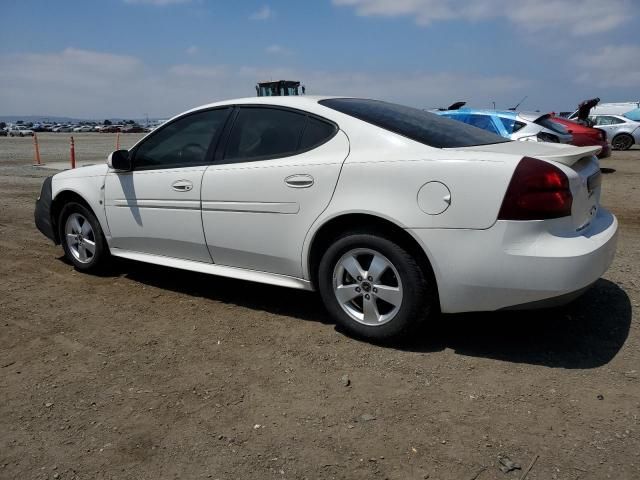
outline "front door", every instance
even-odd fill
[[[231,109],[222,108],[191,113],[170,122],[148,136],[131,150],[133,170],[129,172],[108,172],[105,183],[105,207],[107,220],[111,234],[110,247],[123,250],[211,263],[203,232],[201,216],[201,185],[203,174],[212,158],[215,146]]]

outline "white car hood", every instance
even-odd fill
[[[484,152],[492,152],[504,154],[509,154],[534,157],[556,162],[570,166],[582,158],[598,154],[601,150],[601,146],[593,146],[579,147],[568,145],[543,142],[530,142],[512,141],[508,142],[486,145],[461,148],[457,150],[466,150]]]

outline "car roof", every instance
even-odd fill
[[[221,101],[203,105],[195,108],[189,111],[194,111],[209,108],[228,105],[247,104],[260,104],[280,106],[286,106],[302,108],[306,105],[307,106],[316,104],[321,100],[332,98],[340,98],[342,97],[328,96],[319,96],[309,95],[297,96],[278,96],[256,97],[246,97]]]
[[[513,111],[505,110],[499,110],[475,109],[471,108],[463,108],[456,110],[437,111],[434,113],[443,114],[449,114],[453,115],[462,114],[475,114],[488,115],[498,117],[511,119],[515,119],[518,117],[518,113]]]

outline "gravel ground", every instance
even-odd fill
[[[423,337],[396,348],[376,346],[350,339],[333,328],[316,294],[247,283],[122,261],[101,277],[76,273],[61,255],[33,226],[33,206],[42,178],[52,172],[32,167],[32,139],[0,138],[0,473],[2,479],[166,479],[170,478],[379,479],[519,479],[532,460],[538,458],[526,479],[640,479],[640,277],[640,150],[618,152],[601,163],[605,169],[603,203],[617,214],[621,225],[618,253],[611,269],[589,292],[569,306],[549,311],[488,313],[442,316]],[[79,159],[102,161],[116,142],[113,134],[77,134],[76,143]],[[45,162],[66,159],[69,135],[49,134],[39,138]],[[507,456],[523,468],[505,474],[498,469],[500,456]],[[122,146],[130,146],[139,136],[122,136]]]

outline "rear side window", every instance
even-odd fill
[[[526,124],[522,122],[516,120],[512,118],[502,117],[498,117],[502,123],[507,132],[507,133],[511,134],[516,132],[526,126]]]
[[[334,124],[317,119],[302,112],[275,108],[257,107],[241,107],[228,140],[225,152],[225,161],[239,162],[260,160],[294,155],[324,143],[336,133],[337,129]]]
[[[325,106],[424,144],[438,148],[455,148],[500,143],[510,141],[494,133],[470,126],[464,123],[418,109],[381,101],[351,98],[323,99],[319,103]]]
[[[218,137],[223,128],[230,110],[229,108],[224,108],[194,113],[178,119],[162,127],[142,142],[136,149],[134,159],[134,165],[136,169],[176,168],[207,164],[207,153],[214,139]]]
[[[330,123],[322,121],[313,117],[308,117],[307,123],[300,143],[300,149],[305,151],[323,143],[334,135],[337,130],[336,126]]]

